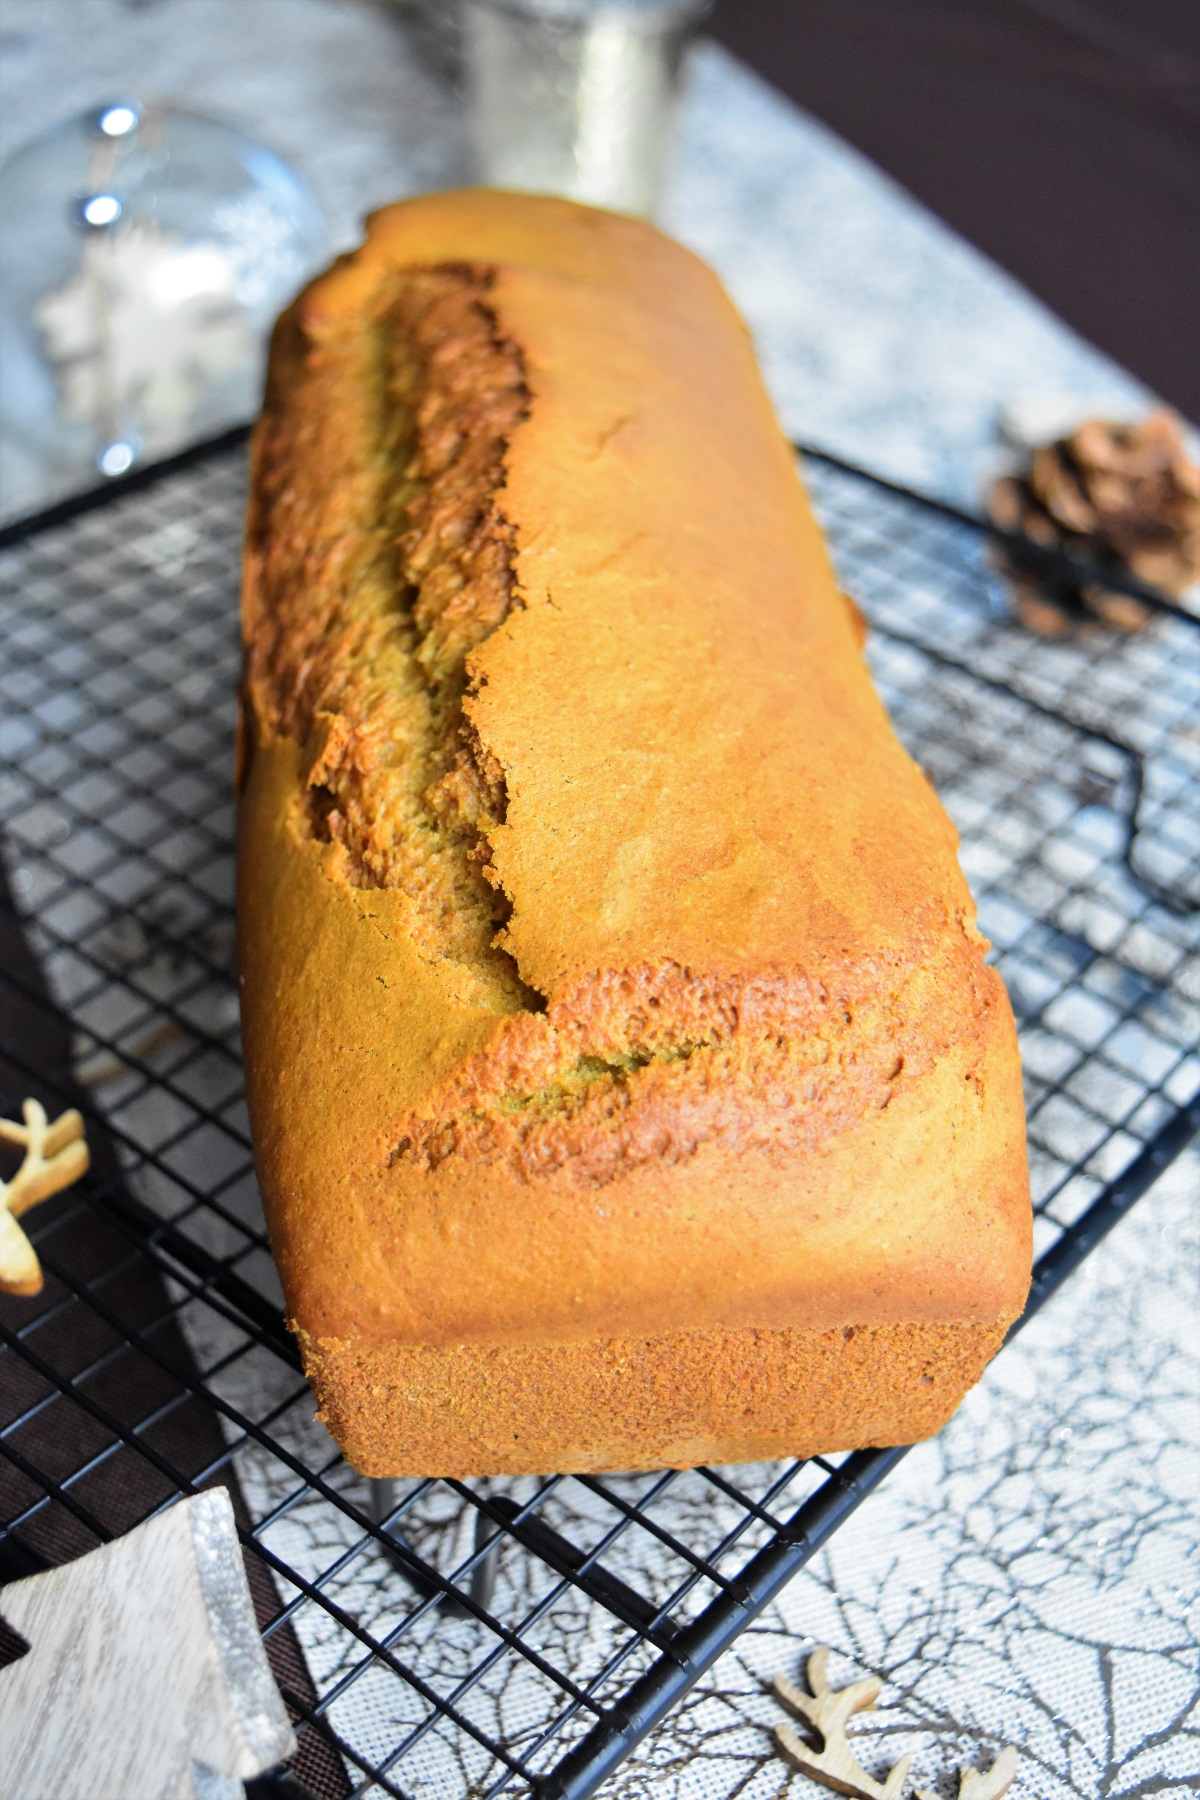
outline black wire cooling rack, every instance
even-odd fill
[[[39,1297],[0,1304],[0,1579],[66,1560],[207,1483],[230,1485],[265,1643],[301,1740],[289,1772],[251,1786],[258,1792],[448,1797],[534,1790],[540,1800],[585,1796],[605,1778],[897,1462],[900,1449],[749,1468],[588,1478],[368,1483],[345,1464],[318,1423],[286,1329],[259,1210],[241,1089],[232,917],[231,739],[239,659],[235,606],[244,487],[243,446],[228,440],[91,502],[9,529],[0,545],[4,627],[0,690],[0,817],[12,903],[0,916],[0,1087],[7,1116],[26,1094],[86,1110],[94,1167],[83,1184],[26,1217],[47,1277]],[[1022,1028],[1038,1250],[1031,1314],[1200,1127],[1200,642],[1195,623],[1169,609],[1128,640],[1103,629],[1062,643],[1030,638],[1000,605],[978,526],[816,454],[808,478],[842,575],[871,621],[871,665],[900,734],[931,776],[962,833],[962,858]]]

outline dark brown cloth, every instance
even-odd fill
[[[715,36],[788,95],[859,148],[947,222],[1026,284],[1063,317],[1195,421],[1200,415],[1200,74],[1200,5],[1190,0],[864,0],[719,0],[710,25]]]
[[[68,1562],[132,1527],[189,1483],[226,1486],[240,1527],[251,1524],[235,1473],[227,1462],[204,1476],[226,1453],[217,1415],[204,1398],[186,1390],[198,1373],[157,1264],[104,1215],[104,1196],[121,1190],[122,1180],[112,1142],[71,1079],[69,1025],[53,1002],[15,913],[0,860],[0,1116],[19,1117],[22,1100],[37,1097],[53,1117],[71,1105],[85,1111],[92,1168],[83,1183],[37,1208],[38,1231],[51,1226],[44,1255],[62,1274],[47,1268],[44,1291],[30,1299],[0,1294],[0,1325],[22,1336],[22,1348],[0,1346],[0,1432],[32,1407],[38,1408],[0,1440],[0,1583]],[[299,1747],[288,1768],[321,1800],[339,1800],[350,1791],[344,1765],[328,1741],[313,1729],[298,1727]],[[267,1655],[281,1690],[311,1708],[317,1697],[296,1634],[286,1625],[267,1638]],[[280,1604],[271,1569],[258,1555],[244,1551],[246,1571],[260,1629],[279,1616]],[[59,1388],[52,1377],[75,1378],[99,1359],[99,1366],[79,1381],[80,1392],[127,1433],[161,1407],[167,1409],[140,1432],[136,1449]],[[126,1329],[139,1331],[167,1369],[128,1342],[100,1310],[104,1308]],[[13,1529],[12,1523],[45,1498],[45,1502]],[[94,1466],[74,1481],[68,1480],[94,1458]],[[96,1302],[72,1292],[78,1283]],[[22,1647],[7,1644],[8,1661]]]

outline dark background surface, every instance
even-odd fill
[[[718,0],[708,29],[761,74],[856,146],[947,222],[1027,285],[1073,326],[1137,374],[1192,420],[1200,420],[1200,0]]]

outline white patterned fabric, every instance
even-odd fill
[[[1197,1232],[1200,1156],[1183,1157],[991,1370],[938,1441],[916,1449],[610,1784],[613,1800],[757,1800],[818,1791],[775,1755],[769,1728],[785,1715],[766,1687],[776,1673],[798,1679],[806,1650],[828,1642],[836,1686],[870,1671],[886,1678],[880,1708],[857,1723],[858,1757],[876,1775],[910,1752],[916,1780],[947,1797],[957,1792],[957,1765],[988,1763],[1004,1741],[1020,1749],[1019,1800],[1181,1800],[1200,1791],[1200,1259]],[[1144,390],[845,146],[714,47],[697,53],[665,222],[716,264],[750,321],[788,431],[899,479],[973,503],[1001,409],[1034,393],[1119,409],[1143,403]],[[77,5],[6,0],[0,87],[0,149],[88,104],[135,90],[239,114],[309,176],[341,242],[352,239],[356,214],[394,194],[459,178],[465,165],[458,114],[384,10],[316,0],[174,0],[143,7],[88,0],[87,58],[80,57]],[[301,1570],[324,1570],[347,1536],[331,1509],[306,1501],[283,1516],[266,1541]],[[395,1694],[373,1715],[369,1680],[333,1706],[333,1723],[371,1754],[395,1741]],[[330,1586],[378,1632],[408,1599],[376,1566]],[[477,1770],[438,1753],[437,1734],[397,1777],[409,1793],[451,1796]],[[289,1490],[288,1475],[248,1450],[237,1461],[247,1499],[258,1516]],[[347,1649],[312,1608],[296,1624],[322,1689]],[[36,505],[44,476],[11,444],[3,452],[6,509]],[[489,1722],[535,1722],[538,1698],[517,1683],[488,1694]],[[459,1626],[431,1613],[421,1654],[452,1673]],[[425,1522],[446,1568],[468,1551],[461,1512]],[[295,1410],[275,1428],[312,1452],[315,1428]],[[230,1375],[227,1395],[261,1416],[271,1391],[237,1388]],[[220,1352],[198,1312],[191,1333],[202,1361]],[[581,1609],[574,1650],[587,1661],[588,1610]],[[363,1499],[363,1485],[343,1471],[336,1479]]]

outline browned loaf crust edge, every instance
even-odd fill
[[[895,1324],[830,1330],[737,1330],[553,1345],[465,1344],[452,1349],[301,1340],[307,1369],[322,1400],[322,1417],[355,1466],[370,1476],[395,1475],[398,1445],[406,1472],[435,1469],[445,1476],[602,1471],[754,1462],[913,1441],[939,1431],[1003,1340],[1002,1326]]]

